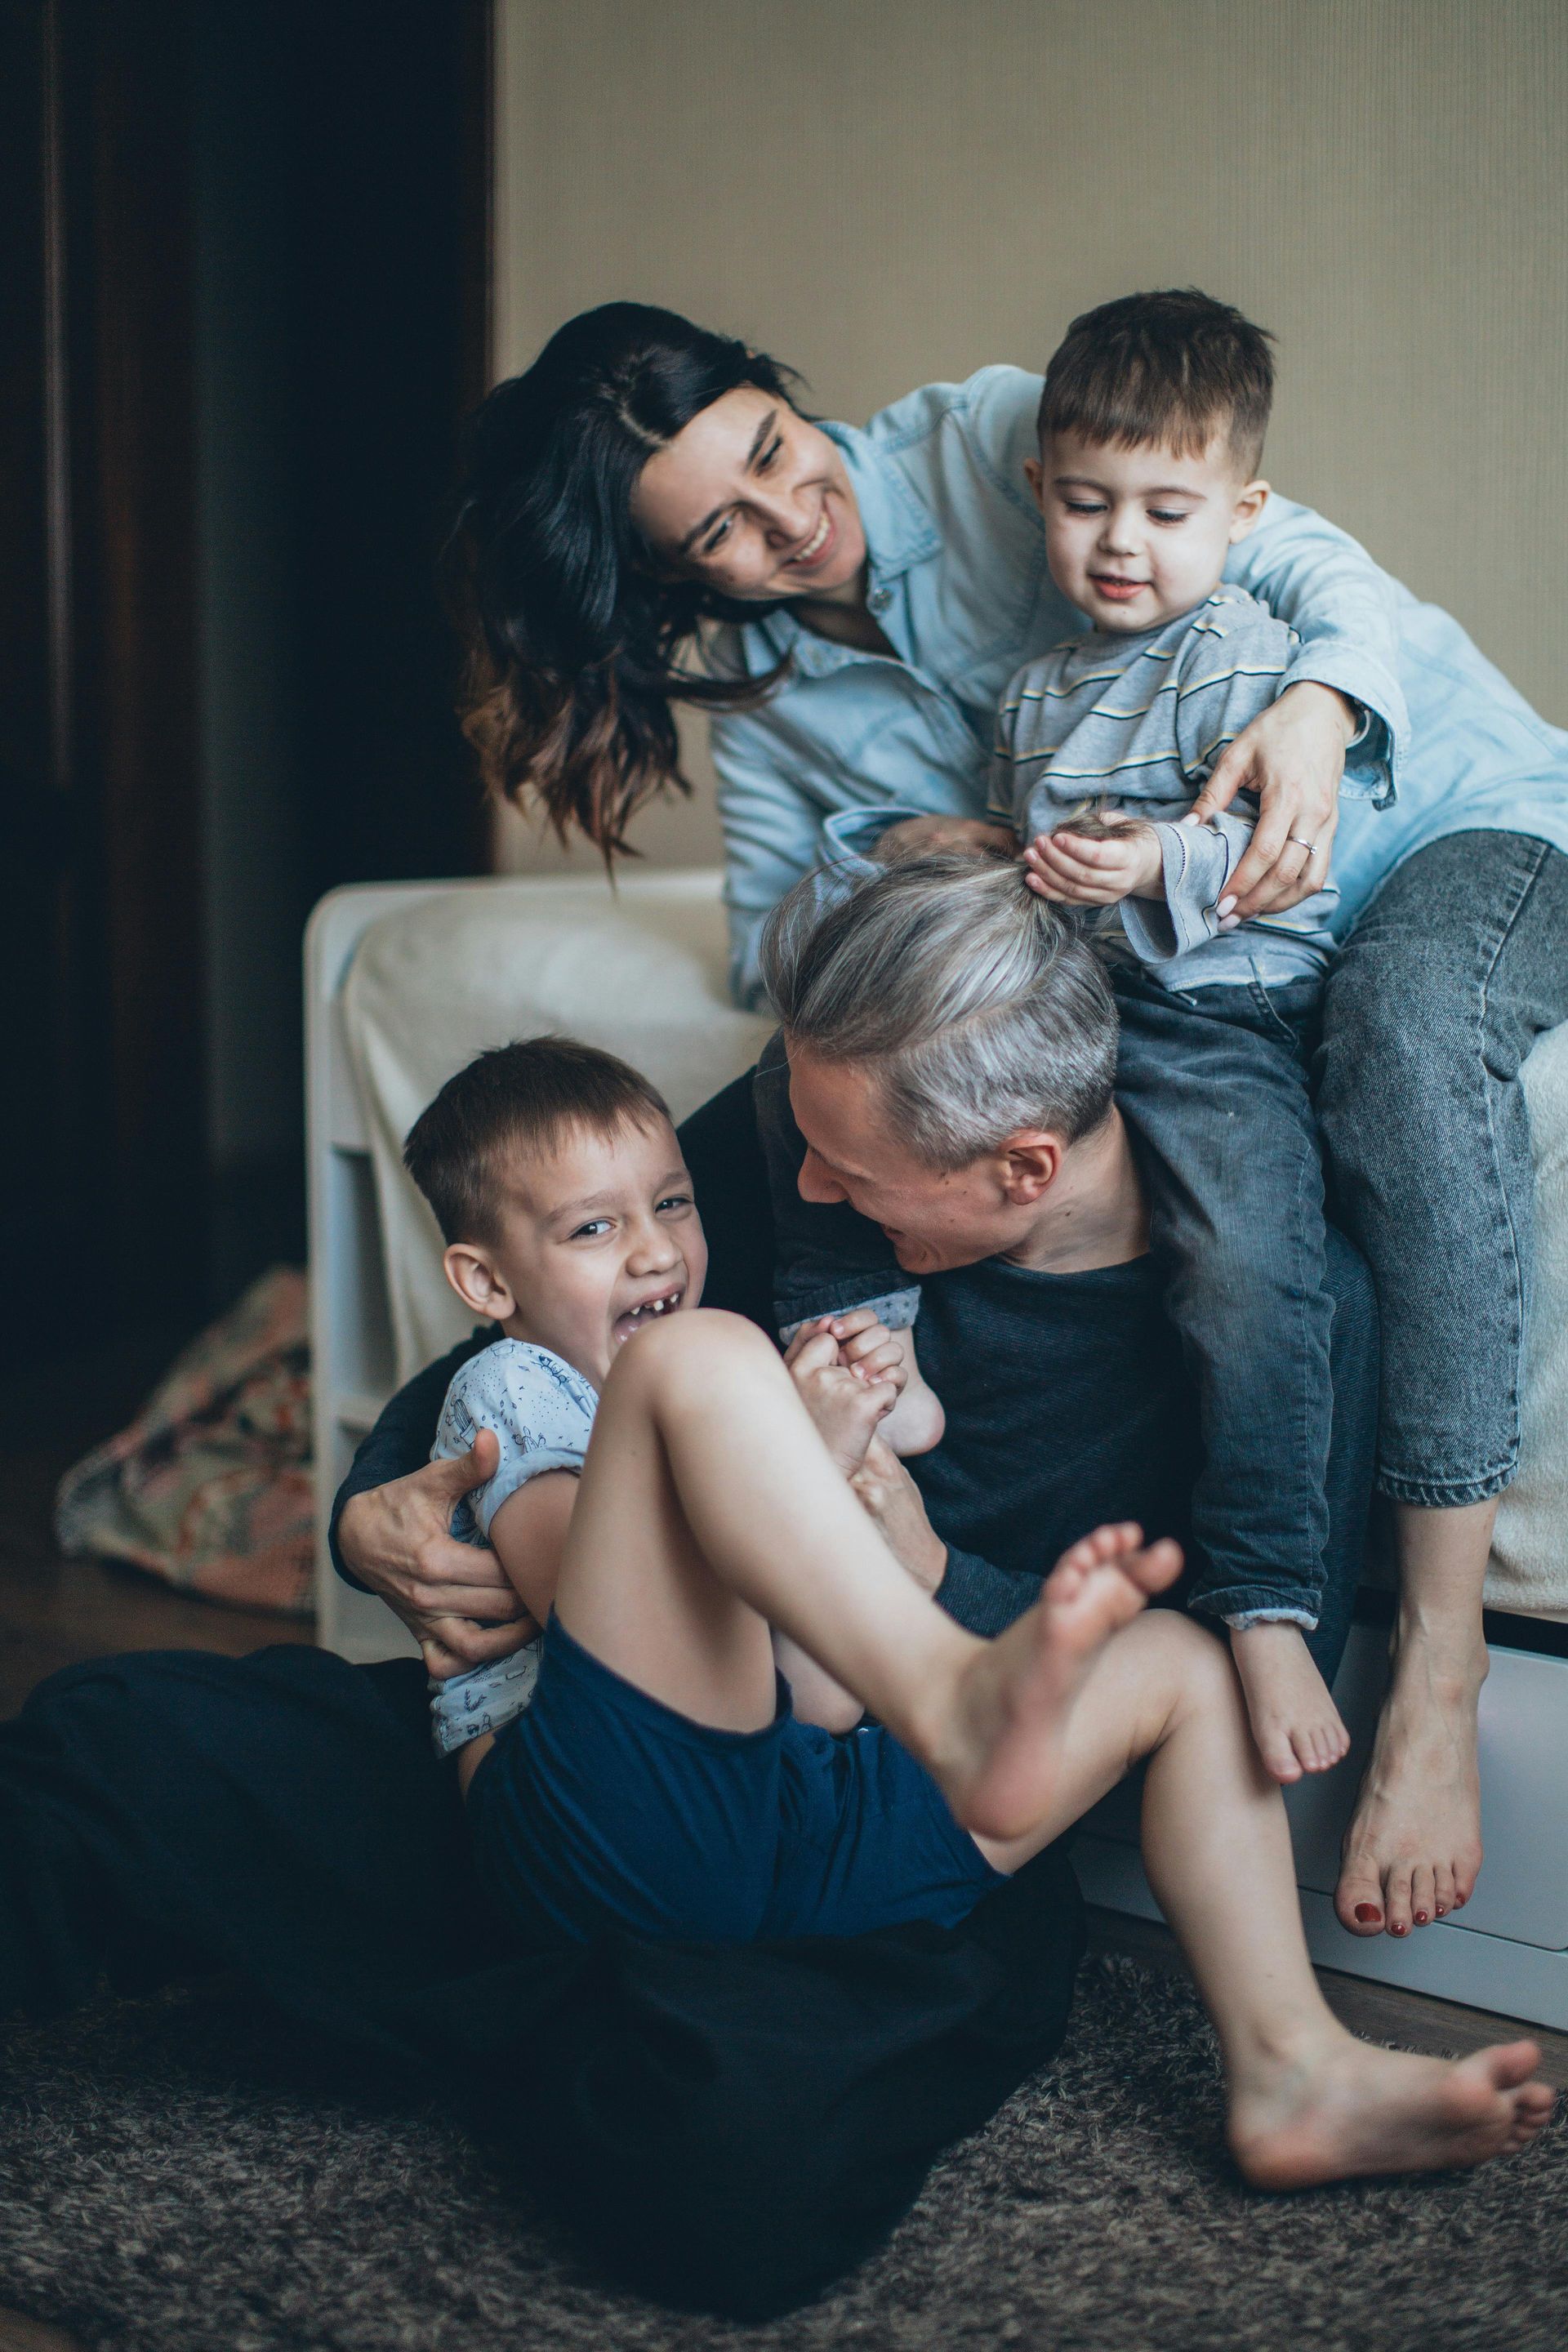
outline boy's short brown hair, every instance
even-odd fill
[[[1037,421],[1041,443],[1054,432],[1076,431],[1090,442],[1126,447],[1150,443],[1195,456],[1223,429],[1246,476],[1254,476],[1261,457],[1273,395],[1272,337],[1232,307],[1190,288],[1135,294],[1115,299],[1075,319],[1047,366]]]
[[[445,1241],[492,1244],[498,1239],[500,1160],[510,1150],[547,1155],[573,1128],[603,1136],[628,1124],[646,1128],[670,1116],[663,1098],[648,1081],[619,1057],[568,1038],[546,1035],[487,1051],[449,1079],[411,1129],[404,1148],[404,1163],[435,1213]]]

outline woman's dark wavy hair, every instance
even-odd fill
[[[695,583],[660,581],[630,515],[634,488],[647,459],[725,393],[750,384],[794,404],[795,373],[731,338],[702,331],[675,312],[618,301],[583,313],[562,327],[526,372],[494,389],[468,424],[458,516],[445,558],[447,592],[469,646],[462,719],[490,790],[515,801],[534,800],[563,840],[576,825],[611,858],[636,809],[664,789],[690,790],[680,768],[673,701],[731,708],[759,699],[779,680],[784,663],[759,678],[718,679],[686,667],[704,619],[753,619],[769,607],[721,599]]]

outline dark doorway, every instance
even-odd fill
[[[490,27],[488,5],[206,6],[202,0],[43,0],[0,13],[0,224],[8,298],[0,329],[0,398],[6,447],[0,546],[8,897],[5,967],[13,1115],[1,1202],[7,1320],[34,1360],[90,1335],[190,1330],[272,1257],[303,1255],[299,939],[310,903],[338,882],[480,869],[485,827],[452,713],[454,660],[433,583],[460,417],[487,381]]]

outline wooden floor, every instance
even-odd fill
[[[270,1643],[311,1640],[310,1622],[262,1612],[237,1611],[183,1593],[132,1568],[61,1557],[53,1537],[53,1490],[66,1467],[127,1422],[174,1349],[171,1335],[153,1333],[59,1363],[19,1391],[0,1391],[0,1426],[6,1450],[0,1454],[0,1717],[13,1714],[37,1683],[61,1666],[112,1652],[168,1647],[201,1647],[237,1654]]]

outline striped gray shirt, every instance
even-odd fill
[[[1160,979],[1176,989],[1258,980],[1279,982],[1321,973],[1334,945],[1327,922],[1339,893],[1332,884],[1293,908],[1221,933],[1215,906],[1251,838],[1258,805],[1247,794],[1202,826],[1181,823],[1226,746],[1273,700],[1298,646],[1295,634],[1239,587],[1223,582],[1202,605],[1154,630],[1128,635],[1094,633],[1068,640],[1019,671],[1002,700],[990,786],[990,814],[1028,841],[1088,808],[1128,813],[1153,824],[1163,851],[1164,900],[1126,898],[1113,912],[1112,932]]]

